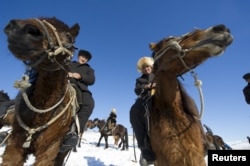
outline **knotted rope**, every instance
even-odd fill
[[[55,56],[59,54],[63,54],[61,55],[68,54],[70,57],[69,56],[70,60],[73,56],[72,52],[68,49],[64,47],[60,39],[56,29],[54,26],[45,20],[42,20],[43,22],[49,26],[52,30],[56,38],[58,45],[59,45],[57,49],[52,52],[53,51],[49,51],[48,54],[49,60],[51,56]]]
[[[191,70],[191,74],[193,77],[195,81],[194,84],[197,88],[199,93],[200,101],[200,105],[201,103],[200,108],[200,112],[198,117],[194,117],[198,120],[200,120],[202,118],[204,111],[204,99],[201,87],[202,85],[202,81],[200,80],[198,80],[197,75],[193,70]]]
[[[70,93],[70,99],[69,101],[62,111],[58,114],[55,117],[45,124],[39,127],[35,128],[31,128],[26,125],[21,119],[19,112],[20,111],[16,111],[16,114],[17,120],[20,126],[28,132],[28,136],[25,141],[23,145],[24,148],[29,148],[30,146],[33,134],[46,128],[53,123],[61,116],[65,113],[70,105],[70,104],[74,105],[76,101],[76,93],[73,87],[69,84],[67,85],[67,89],[64,95],[63,99],[66,96],[68,89]],[[34,109],[34,108],[29,101],[26,92],[27,88],[31,86],[32,85],[28,82],[29,78],[27,75],[24,75],[20,81],[16,81],[13,86],[17,88],[21,91],[24,98],[25,102],[30,109],[34,111],[35,110],[35,112],[38,111],[38,113],[43,113],[47,111],[47,108],[46,111],[42,110]],[[54,106],[48,109],[52,110],[56,107]],[[57,103],[56,105],[58,106],[59,104]],[[59,100],[62,101],[64,101],[63,100]],[[40,111],[42,112],[39,112]]]
[[[22,78],[22,80],[16,81],[15,80],[14,87],[18,89],[22,92],[22,95],[25,102],[28,107],[28,108],[37,113],[44,113],[48,112],[52,110],[61,104],[65,97],[67,93],[64,93],[64,96],[53,106],[49,108],[41,110],[42,109],[38,109],[33,106],[29,100],[26,92],[27,88],[28,88],[32,85],[29,82],[29,76],[25,75]],[[67,88],[66,91],[68,90]]]

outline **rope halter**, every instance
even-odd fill
[[[56,56],[59,55],[63,55],[67,54],[68,55],[65,60],[69,61],[71,60],[73,56],[73,52],[69,49],[75,48],[73,44],[74,43],[68,43],[63,45],[63,44],[60,38],[59,37],[57,30],[54,26],[45,20],[41,20],[36,18],[33,20],[37,21],[42,28],[45,34],[46,39],[48,40],[49,48],[45,50],[44,54],[41,55],[38,59],[34,61],[29,63],[25,62],[24,63],[31,68],[36,66],[42,62],[46,57],[52,62],[57,62],[57,64],[59,64],[56,60]],[[49,28],[53,33],[55,37],[56,41],[55,44],[52,40],[52,38],[50,35],[48,31]],[[59,65],[60,68],[63,68],[61,67],[63,66]]]
[[[194,79],[194,84],[197,88],[199,92],[201,106],[200,107],[200,112],[198,117],[194,117],[199,120],[202,118],[204,111],[204,100],[202,90],[201,88],[202,82],[201,80],[198,80],[197,74],[196,74],[192,68],[193,67],[189,67],[184,60],[184,58],[189,51],[196,47],[197,46],[192,47],[188,49],[182,49],[181,45],[179,44],[182,38],[183,37],[175,37],[177,38],[172,37],[168,42],[167,46],[160,50],[155,53],[154,58],[154,62],[156,63],[168,50],[173,49],[177,51],[177,53],[171,57],[169,61],[167,62],[171,62],[174,59],[178,58],[186,69],[190,72]],[[187,35],[189,35],[188,33]]]

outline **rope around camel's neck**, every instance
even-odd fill
[[[28,76],[24,76],[22,80],[20,81],[16,81],[15,83],[15,87],[19,89],[20,89],[21,92],[25,102],[28,107],[33,111],[39,113],[44,113],[50,111],[54,109],[60,104],[61,104],[65,97],[68,91],[69,91],[70,95],[70,99],[69,101],[62,111],[50,120],[45,124],[36,128],[31,128],[24,123],[21,118],[17,109],[16,114],[16,115],[19,125],[28,132],[28,136],[27,136],[26,140],[23,145],[24,148],[29,148],[31,143],[33,134],[34,134],[46,128],[52,124],[53,123],[67,111],[70,105],[74,105],[76,101],[76,93],[72,86],[69,84],[67,84],[67,88],[65,93],[61,100],[58,102],[53,106],[47,109],[42,110],[40,109],[34,108],[30,102],[26,93],[27,88],[29,88],[31,84],[28,81]],[[72,114],[73,116],[73,110],[76,110],[73,107]]]

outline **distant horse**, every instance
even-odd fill
[[[206,136],[205,138],[206,150],[231,150],[231,147],[225,143],[221,136],[215,135],[214,135],[212,131],[208,126],[204,124],[203,126],[205,127],[207,131],[205,135]]]
[[[7,93],[5,93],[2,89],[0,92],[0,106],[4,105],[2,104],[7,104],[8,106],[5,105],[4,110],[0,109],[0,129],[4,126],[6,125],[9,126],[13,123],[14,117],[14,107],[12,106],[14,103],[10,98]]]
[[[93,120],[94,125],[97,127],[98,127],[100,134],[101,134],[99,140],[97,144],[98,148],[100,145],[100,143],[103,137],[104,137],[105,141],[105,149],[108,148],[108,136],[110,136],[119,137],[121,140],[123,145],[121,149],[122,150],[128,149],[128,135],[127,128],[120,124],[118,124],[114,127],[110,133],[109,132],[105,127],[107,122],[104,120],[100,120],[97,118]]]
[[[222,150],[232,150],[232,149],[229,145],[225,143],[221,136],[215,135],[213,135],[215,142],[217,142],[218,146],[219,144],[219,149]]]
[[[121,140],[119,144],[120,137],[118,136],[114,136],[114,145],[118,146],[120,148],[122,144],[122,142]]]
[[[189,71],[196,78],[192,69],[199,65],[210,57],[213,57],[221,53],[232,43],[233,39],[228,28],[223,25],[217,25],[204,30],[198,29],[190,33],[188,33],[179,37],[169,37],[164,39],[157,43],[151,43],[150,47],[153,52],[154,64],[154,68],[153,72],[155,76],[154,80],[157,85],[155,90],[155,94],[152,98],[152,105],[149,111],[150,130],[149,132],[152,148],[156,156],[156,164],[160,166],[179,166],[183,165],[188,166],[205,166],[203,140],[202,128],[199,114],[195,103],[187,94],[177,77]],[[198,80],[197,82],[196,86],[199,86]]]
[[[16,98],[15,111],[15,115],[12,134],[9,138],[3,156],[3,166],[20,166],[24,164],[29,154],[33,154],[35,157],[34,165],[43,165],[58,166],[63,165],[64,159],[68,152],[59,152],[60,147],[66,134],[70,131],[74,119],[76,102],[76,92],[69,83],[67,76],[68,70],[68,62],[71,60],[75,50],[74,43],[80,28],[78,23],[70,27],[56,18],[40,18],[22,19],[11,20],[5,28],[4,31],[7,36],[9,50],[13,53],[16,58],[24,62],[30,68],[34,69],[38,74],[37,78],[34,84],[30,87],[29,79],[26,75],[21,80],[16,82],[15,86],[20,89],[20,95]]]
[[[221,137],[217,135],[211,135],[210,133],[206,133],[206,137],[208,145],[208,148],[206,149],[211,150],[226,150],[225,143],[222,138],[223,137]]]
[[[93,120],[88,120],[85,126],[85,130],[84,128],[85,131],[89,129],[94,129],[92,128],[96,127],[94,124]]]

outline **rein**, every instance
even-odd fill
[[[197,88],[199,93],[200,101],[201,104],[200,109],[199,116],[197,117],[193,117],[196,118],[198,120],[200,120],[202,118],[204,111],[204,100],[202,90],[201,88],[202,82],[200,79],[199,81],[197,75],[194,71],[194,70],[185,63],[184,59],[183,59],[187,52],[196,47],[198,47],[195,45],[194,47],[187,49],[182,49],[181,45],[179,44],[181,40],[180,39],[182,38],[172,38],[174,39],[170,40],[168,46],[164,48],[157,52],[156,53],[154,57],[154,61],[157,62],[168,50],[173,49],[177,51],[177,54],[172,57],[168,62],[171,62],[173,59],[178,58],[180,58],[179,59],[187,70],[190,71],[190,72],[194,79],[194,84]]]

